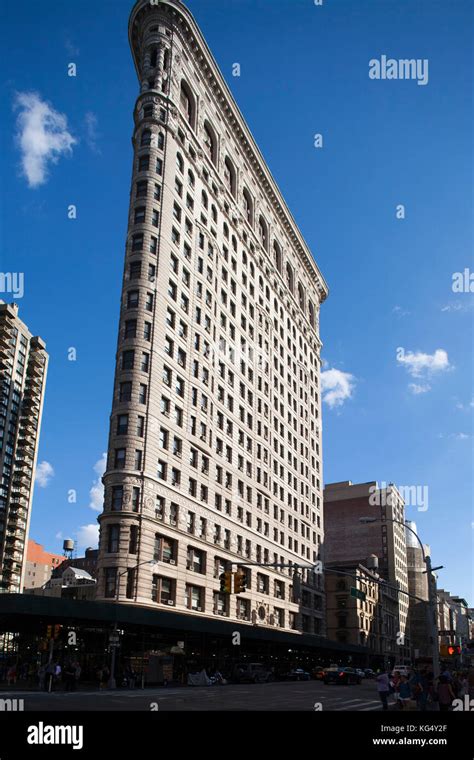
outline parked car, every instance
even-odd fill
[[[375,678],[376,675],[373,669],[367,668],[365,670],[364,668],[365,677],[368,678]]]
[[[323,680],[326,685],[331,683],[342,684],[361,684],[361,678],[358,674],[355,669],[347,667],[333,667],[326,670]]]
[[[316,680],[323,680],[324,678],[325,672],[325,668],[319,666],[312,669],[312,677]]]
[[[310,681],[311,677],[310,673],[301,668],[295,668],[285,674],[285,680],[306,681]]]
[[[391,677],[393,677],[394,676],[396,672],[398,672],[400,676],[404,676],[409,677],[410,671],[410,670],[409,666],[403,665],[395,665],[391,673]]]
[[[273,680],[273,674],[266,666],[260,663],[243,663],[236,666],[233,673],[233,680],[239,683],[264,683]]]
[[[355,668],[356,672],[361,678],[366,678],[366,674],[365,671],[359,668]]]

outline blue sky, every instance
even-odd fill
[[[447,3],[434,0],[325,0],[320,8],[311,0],[189,0],[189,5],[331,290],[320,314],[328,393],[324,411],[324,465],[326,482],[376,480],[429,487],[429,510],[407,509],[425,543],[431,544],[434,565],[443,564],[439,585],[472,601],[473,293],[452,291],[452,273],[472,269],[472,3],[468,0]],[[2,49],[6,51],[2,87],[0,244],[2,272],[25,272],[25,295],[19,301],[20,315],[33,332],[46,339],[50,362],[39,461],[48,463],[55,472],[36,486],[30,535],[53,551],[61,549],[60,535],[78,537],[82,546],[89,545],[101,495],[89,493],[99,474],[93,469],[106,449],[111,398],[131,166],[132,111],[138,88],[127,40],[128,0],[24,1],[20,10],[11,3],[2,4]],[[371,80],[368,61],[382,57],[429,59],[429,82],[423,86],[412,80]],[[45,161],[31,152],[38,125],[46,120],[56,132]],[[68,205],[77,205],[77,220],[67,219]],[[66,76],[69,62],[77,64],[77,77]],[[232,77],[232,63],[241,64],[241,77]],[[77,503],[67,501],[70,488],[77,490]],[[323,148],[313,146],[316,133],[323,136]],[[397,219],[397,205],[405,206],[405,219]],[[68,348],[77,350],[77,361],[68,361]]]

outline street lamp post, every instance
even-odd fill
[[[401,525],[415,536],[421,548],[423,560],[425,564],[425,573],[427,574],[428,592],[428,602],[427,606],[428,620],[428,626],[432,643],[433,674],[435,678],[439,675],[439,657],[438,638],[437,615],[437,606],[436,595],[433,588],[432,575],[433,571],[442,568],[443,566],[432,568],[430,555],[426,554],[421,540],[416,532],[402,521],[391,518],[361,517],[359,521],[363,523],[382,522],[392,522]]]
[[[111,635],[112,645],[110,675],[107,688],[112,689],[116,688],[115,672],[116,660],[116,654],[118,646],[118,640],[119,636],[118,632],[117,611],[116,609],[116,617],[113,631]],[[120,582],[120,578],[131,570],[137,569],[139,567],[146,564],[151,565],[155,565],[157,564],[156,560],[146,560],[126,569],[123,573],[118,573],[117,577],[115,598],[115,602],[118,603],[119,599]]]

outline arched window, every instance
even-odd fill
[[[195,185],[195,180],[193,172],[190,170],[188,170],[188,181],[191,187],[194,187]]]
[[[309,320],[311,325],[314,330],[316,326],[315,319],[315,310],[314,305],[310,299],[308,302]]]
[[[231,194],[235,197],[236,193],[236,172],[232,162],[228,156],[225,160],[224,173],[225,183],[227,188]]]
[[[141,147],[148,146],[152,145],[151,144],[152,134],[151,130],[147,129],[142,132],[141,141]]]
[[[208,207],[208,199],[207,195],[205,191],[202,191],[202,204],[205,209],[209,208]]]
[[[305,311],[305,299],[304,290],[302,285],[299,281],[298,284],[297,288],[298,296],[298,302],[300,307],[302,311]]]
[[[207,120],[204,125],[204,149],[206,154],[213,164],[216,165],[217,161],[217,140],[214,131]]]
[[[155,68],[157,64],[157,55],[158,51],[156,47],[151,51],[150,58],[150,66],[151,68]]]
[[[181,174],[184,170],[184,161],[180,153],[177,153],[176,159],[176,163],[177,167]]]
[[[194,129],[195,119],[195,100],[187,83],[182,79],[180,91],[180,110],[189,125]]]
[[[276,267],[280,274],[282,273],[282,253],[281,249],[279,245],[275,240],[274,243],[273,247],[274,251],[274,262]]]
[[[260,216],[259,221],[259,233],[260,241],[263,247],[268,251],[268,226],[266,222],[262,216]]]
[[[158,141],[157,143],[158,149],[162,150],[164,147],[164,135],[161,131],[158,135]]]
[[[249,224],[253,227],[253,202],[249,190],[244,186],[243,193],[243,206],[246,219]]]
[[[294,293],[294,275],[293,270],[290,264],[288,263],[287,262],[286,269],[286,274],[287,284],[289,289],[291,293]]]

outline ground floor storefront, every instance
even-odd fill
[[[33,685],[37,681],[39,668],[49,662],[59,663],[62,673],[74,663],[81,684],[105,683],[112,664],[112,651],[115,647],[115,673],[118,686],[125,685],[132,679],[139,685],[167,683],[186,684],[189,674],[205,670],[208,676],[217,671],[227,679],[232,679],[237,669],[249,663],[260,663],[277,680],[293,669],[300,668],[309,673],[319,666],[336,665],[377,669],[387,663],[363,647],[343,645],[314,635],[298,634],[257,626],[121,604],[19,595],[2,595],[0,599],[0,679],[5,681],[9,671],[18,680]],[[71,688],[79,686],[72,677]]]

